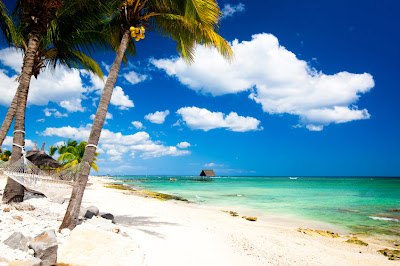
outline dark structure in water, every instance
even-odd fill
[[[201,174],[199,175],[202,177],[211,177],[216,176],[215,172],[212,170],[202,170]]]

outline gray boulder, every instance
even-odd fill
[[[63,203],[67,200],[66,199],[62,197],[57,197],[59,198],[52,198],[50,199],[52,202],[60,204],[65,204]]]
[[[23,235],[23,234],[19,232],[15,232],[7,238],[3,243],[13,249],[18,249],[22,251],[28,251],[29,247],[28,246],[28,238]]]
[[[96,227],[106,231],[110,231],[112,232],[119,231],[119,227],[117,225],[113,224],[111,220],[105,219],[98,216],[92,219],[88,220],[86,220],[86,223],[93,225]]]
[[[98,208],[94,206],[91,206],[85,209],[87,210],[84,216],[86,218],[90,219],[94,216],[100,215],[99,214],[99,210]]]
[[[114,216],[110,213],[107,213],[100,215],[102,218],[109,220],[111,220],[113,224],[115,224],[115,220]]]
[[[84,218],[87,211],[87,209],[81,206],[80,209],[79,214],[79,218]]]
[[[30,248],[32,248],[35,252],[35,257],[41,259],[42,261],[42,266],[47,266],[54,265],[57,261],[57,255],[58,245],[55,230],[53,229],[44,232],[35,237],[35,238],[30,244]]]

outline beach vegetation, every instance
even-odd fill
[[[149,197],[157,199],[163,201],[170,200],[174,200],[187,202],[188,200],[181,197],[167,194],[163,193],[156,192],[144,190],[139,190],[135,191],[136,196],[137,195],[142,195],[146,197]]]
[[[127,191],[129,191],[138,196],[148,197],[157,199],[163,201],[170,200],[174,200],[187,202],[188,200],[184,198],[177,196],[156,192],[145,190],[137,190],[130,187],[126,185],[118,183],[110,183],[112,184],[108,184],[104,187],[120,190]]]
[[[93,50],[92,41],[94,33],[86,30],[92,27],[95,20],[97,5],[92,5],[94,0],[75,1],[71,0],[18,0],[11,16],[1,1],[1,11],[2,23],[0,23],[2,31],[9,45],[14,47],[23,53],[23,61],[22,70],[17,80],[19,84],[13,100],[0,130],[0,145],[2,144],[15,115],[13,142],[12,153],[10,164],[12,164],[21,158],[25,141],[25,112],[30,82],[33,75],[35,79],[46,66],[54,67],[59,64],[69,67],[83,68],[102,77],[102,72],[97,63],[86,54]],[[12,179],[8,179],[2,200],[6,202],[22,202],[24,193],[24,187]]]
[[[122,184],[114,183],[112,183],[107,185],[104,187],[109,188],[121,190],[132,190],[133,192],[133,189],[129,187]]]
[[[60,155],[57,159],[62,165],[62,167],[58,169],[58,171],[75,166],[81,163],[87,144],[86,140],[79,143],[75,140],[73,140],[69,139],[66,144],[64,140],[64,145],[57,146],[56,149],[59,153]],[[94,162],[99,160],[97,158],[100,154],[96,152],[95,152],[94,157],[92,164],[92,169],[93,169],[98,172],[98,165]]]
[[[1,155],[0,157],[1,161],[5,161],[4,162],[9,160],[9,158],[11,155],[11,151],[7,150],[5,150]]]
[[[387,257],[388,257],[389,260],[400,260],[400,250],[394,250],[385,249],[377,251],[382,254]]]
[[[356,237],[352,237],[346,241],[344,241],[348,243],[355,244],[364,246],[368,246],[368,243],[364,242],[365,241],[360,240]]]
[[[314,236],[316,236],[320,235],[325,237],[334,238],[340,238],[340,236],[336,233],[329,231],[318,230],[308,229],[299,228],[298,231],[302,233]]]
[[[86,149],[82,162],[83,166],[73,190],[67,210],[59,230],[66,228],[71,229],[75,228],[84,191],[90,172],[90,168],[100,136],[122,61],[127,61],[128,56],[132,56],[137,52],[135,43],[144,38],[144,32],[154,31],[162,36],[171,38],[177,42],[177,52],[188,64],[194,60],[194,49],[197,44],[215,48],[227,59],[232,58],[233,52],[229,44],[217,33],[219,20],[222,14],[216,0],[185,0],[181,1],[151,0],[146,1],[134,0],[108,0],[108,8],[105,14],[107,18],[102,33],[109,37],[109,42],[116,53],[116,58],[111,68],[103,90],[94,120],[88,142],[91,146]],[[142,36],[132,38],[132,31]],[[136,32],[136,28],[144,30]]]
[[[257,221],[258,218],[256,217],[251,217],[243,216],[241,217],[249,221]]]
[[[55,154],[58,149],[57,147],[53,147],[53,146],[52,144],[49,148],[49,154],[51,157],[55,155]]]

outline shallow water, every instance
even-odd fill
[[[400,178],[376,177],[299,177],[295,179],[287,177],[219,177],[210,182],[202,182],[189,180],[197,177],[167,176],[115,176],[114,179],[129,181],[129,184],[149,190],[181,196],[192,201],[221,206],[250,208],[260,212],[291,215],[295,217],[327,223],[347,229],[351,232],[391,236],[400,240],[400,212],[394,212],[389,210],[400,210]],[[177,178],[179,181],[170,181],[170,178]]]

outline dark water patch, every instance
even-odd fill
[[[244,195],[238,194],[226,194],[228,195],[223,195],[221,196],[228,197],[240,197]]]
[[[359,210],[356,210],[343,208],[338,208],[335,210],[341,213],[354,213],[352,214],[356,213],[358,214],[362,211]]]

